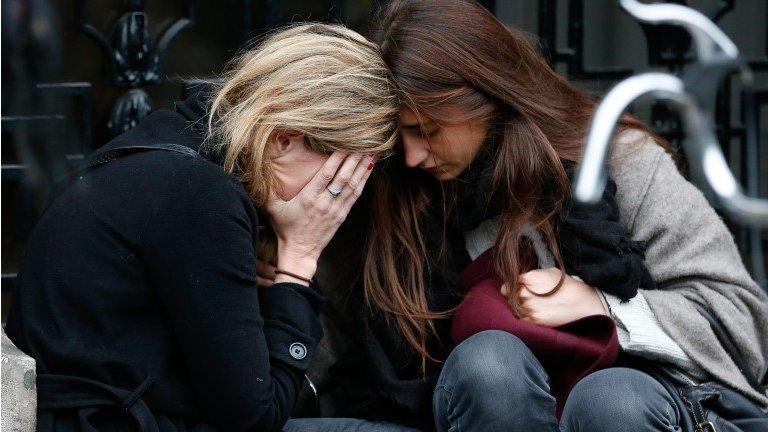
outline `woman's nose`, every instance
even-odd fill
[[[429,155],[429,149],[424,140],[411,137],[404,137],[402,141],[405,155],[405,164],[410,168],[415,168],[422,164],[426,160]]]

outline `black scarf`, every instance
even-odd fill
[[[629,231],[619,221],[619,209],[616,199],[617,188],[615,182],[609,178],[601,200],[593,206],[580,205],[571,202],[561,214],[558,235],[558,239],[567,273],[578,275],[587,283],[624,300],[628,300],[636,295],[639,288],[648,289],[655,289],[655,284],[645,264],[645,243],[632,240]]]

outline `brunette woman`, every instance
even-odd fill
[[[345,27],[306,23],[276,32],[238,58],[212,93],[178,103],[175,110],[159,110],[91,155],[88,166],[43,214],[30,241],[7,325],[8,336],[37,362],[38,430],[247,431],[280,431],[291,414],[299,386],[323,332],[317,317],[324,294],[312,283],[318,257],[362,191],[378,153],[388,151],[396,140],[397,101],[393,83],[375,45]],[[257,289],[256,258],[260,248],[279,270]]]
[[[395,158],[382,173],[390,181],[376,183],[364,283],[364,299],[372,309],[367,340],[367,370],[389,410],[410,421],[417,411],[432,412],[437,430],[528,431],[570,430],[591,431],[674,431],[685,423],[685,408],[673,402],[676,390],[665,387],[649,374],[633,367],[613,367],[589,374],[571,389],[558,420],[548,372],[525,340],[503,331],[464,332],[494,328],[509,317],[551,328],[596,315],[610,315],[617,324],[623,355],[640,363],[659,366],[679,384],[712,381],[747,398],[754,410],[768,406],[765,384],[768,361],[768,300],[743,267],[731,234],[700,192],[680,175],[665,144],[636,119],[623,118],[610,173],[616,190],[607,194],[596,221],[611,227],[609,232],[590,229],[590,222],[578,222],[583,210],[570,208],[569,176],[580,156],[595,101],[554,72],[524,33],[507,28],[476,2],[464,0],[393,0],[377,19],[375,37],[402,93],[400,164]],[[454,290],[458,273],[482,253],[500,283],[488,298],[505,296],[510,308],[496,317],[490,309],[476,309],[453,326],[457,345],[446,359],[449,344],[447,319],[462,295]],[[698,308],[707,307],[726,329],[729,341],[746,359],[746,369],[738,369]],[[372,408],[367,415],[384,412]]]

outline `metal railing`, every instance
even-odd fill
[[[630,105],[641,96],[649,95],[668,102],[681,113],[686,137],[683,144],[694,180],[720,204],[725,212],[734,220],[751,227],[753,234],[759,239],[761,227],[768,226],[768,200],[746,195],[734,176],[720,147],[712,120],[718,84],[733,73],[738,73],[748,93],[753,80],[751,72],[739,55],[736,45],[706,16],[688,7],[672,4],[644,4],[634,0],[621,0],[621,4],[635,19],[652,24],[674,24],[684,28],[692,35],[697,61],[682,78],[666,73],[643,73],[623,80],[610,90],[599,106],[592,121],[574,187],[574,197],[578,202],[596,203],[602,195],[606,181],[606,163],[618,122]],[[765,277],[761,248],[758,243],[752,252],[758,256],[753,269],[754,276],[765,286]],[[747,130],[747,137],[754,152],[757,147],[757,132]],[[753,105],[747,108],[755,115]],[[746,128],[755,126],[747,123]]]

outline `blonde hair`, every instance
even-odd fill
[[[376,46],[357,33],[342,26],[309,23],[291,26],[271,34],[254,48],[235,58],[220,84],[214,86],[214,95],[208,120],[210,140],[222,154],[224,168],[248,185],[249,193],[257,204],[265,203],[273,186],[269,161],[265,156],[269,138],[276,129],[304,133],[310,149],[320,152],[378,153],[390,151],[397,138],[397,116],[399,105],[394,82]]]

